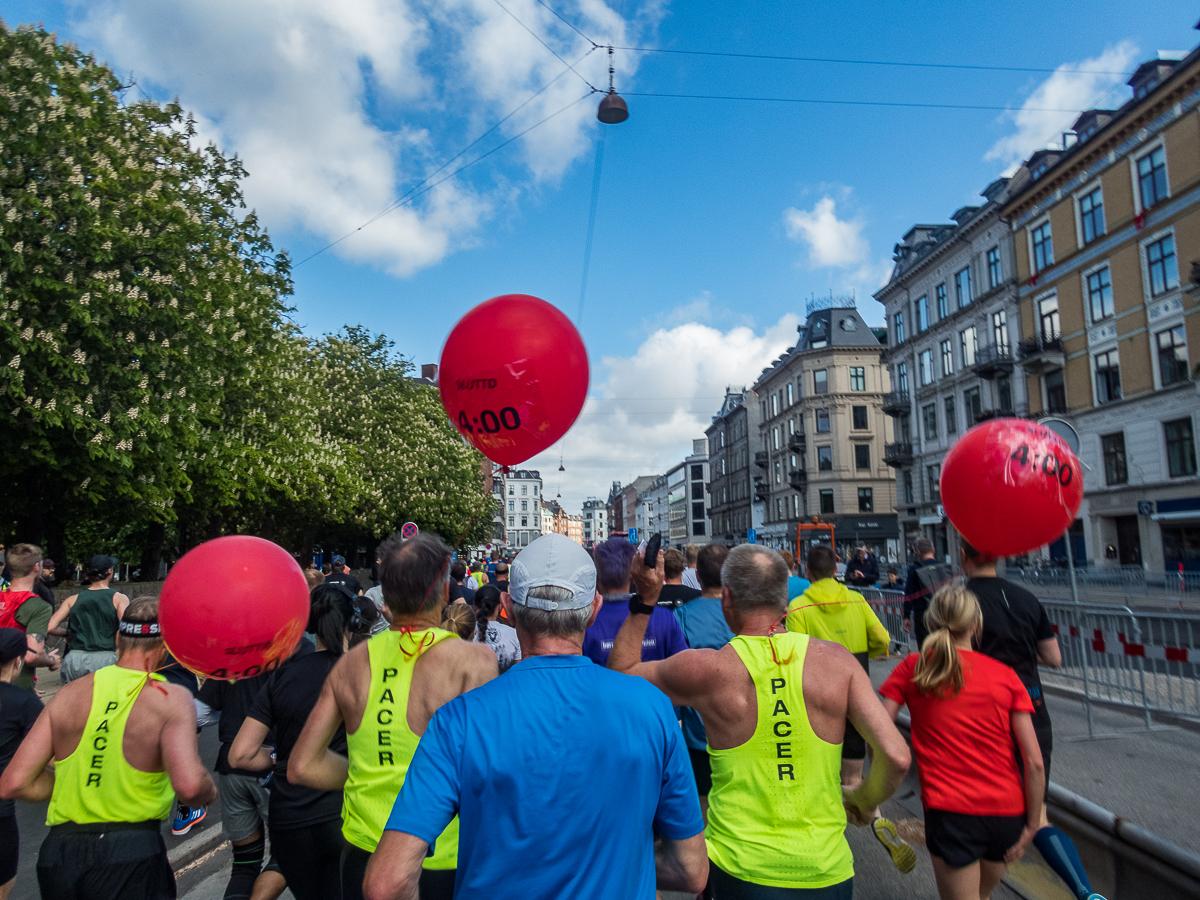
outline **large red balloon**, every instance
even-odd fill
[[[579,333],[565,315],[549,303],[529,295],[513,294],[491,298],[472,309],[457,323],[446,341],[440,361],[439,386],[445,411],[463,435],[492,461],[506,466],[519,464],[555,443],[573,424],[585,402],[589,380],[587,353]]]
[[[185,554],[169,573],[160,594],[159,621],[167,648],[184,666],[205,677],[226,680],[250,677],[275,668],[291,654],[303,634],[309,614],[309,593],[306,580],[298,564],[285,550],[270,541],[250,536],[229,536],[208,541]]]
[[[1059,436],[1046,427],[1024,419],[1006,418],[987,421],[969,430],[947,454],[943,462],[940,481],[942,503],[951,522],[974,547],[997,556],[1011,556],[1027,552],[1059,538],[1074,520],[1083,498],[1082,468],[1077,458]]]

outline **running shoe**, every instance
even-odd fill
[[[1107,900],[1101,894],[1093,892],[1087,895],[1086,900]]]
[[[903,874],[912,872],[916,864],[916,853],[912,846],[905,841],[899,836],[895,825],[890,819],[879,817],[872,821],[872,831],[879,842],[888,850],[895,868]]]
[[[181,804],[178,808],[176,818],[172,821],[171,833],[176,836],[186,835],[193,827],[203,821],[207,812],[207,807],[191,808]]]

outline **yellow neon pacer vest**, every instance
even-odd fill
[[[738,635],[731,642],[754,682],[757,698],[757,725],[751,740],[737,747],[723,750],[709,748],[712,770],[709,817],[705,835],[709,856],[722,870],[744,881],[781,888],[820,888],[840,883],[853,876],[853,856],[844,834],[847,822],[840,783],[841,745],[827,743],[812,732],[803,697],[802,674],[809,636],[790,632],[771,637],[780,664],[776,663],[767,637]]]
[[[371,675],[370,691],[360,727],[352,734],[348,734],[349,772],[343,795],[343,835],[352,844],[369,852],[374,852],[419,743],[419,738],[407,725],[407,705],[415,663],[422,654],[438,643],[458,635],[439,628],[431,628],[411,632],[385,631],[371,638],[367,643]],[[424,859],[423,867],[431,869],[455,869],[457,861],[459,822],[456,816],[436,841],[433,856]]]
[[[94,672],[92,705],[80,742],[69,756],[55,763],[55,780],[46,820],[48,827],[65,823],[139,822],[165,819],[170,812],[175,795],[166,772],[151,773],[134,769],[125,759],[123,751],[124,733],[133,702],[149,684],[146,672],[110,665]],[[165,680],[161,675],[152,674],[148,677],[156,682]]]

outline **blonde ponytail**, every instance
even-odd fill
[[[975,595],[961,583],[945,585],[936,592],[926,613],[925,620],[930,633],[922,645],[920,656],[914,671],[914,682],[922,693],[943,696],[947,693],[956,694],[963,688],[964,680],[962,665],[954,641],[969,635],[978,634],[982,627],[982,613]]]

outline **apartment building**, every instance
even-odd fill
[[[760,405],[754,395],[743,387],[736,389],[727,388],[722,405],[706,432],[709,454],[708,501],[713,540],[721,541],[731,546],[747,542],[751,530],[757,531],[763,524],[763,501],[757,499],[754,489],[754,475],[759,472],[751,460],[759,441]]]
[[[519,549],[526,546],[542,534],[542,478],[537,470],[514,470],[506,473],[501,472],[494,475],[493,492],[501,504],[494,518],[493,538],[506,549]]]
[[[692,453],[666,473],[668,517],[668,529],[663,532],[664,544],[682,549],[687,544],[708,544],[711,532],[706,491],[709,474],[707,438],[693,439]]]
[[[865,541],[883,558],[896,559],[899,535],[895,513],[896,483],[883,459],[885,446],[891,440],[891,422],[883,412],[883,398],[890,389],[889,374],[881,362],[881,337],[866,324],[849,297],[812,300],[806,306],[807,321],[799,328],[799,342],[764,369],[752,389],[759,405],[759,434],[753,462],[759,471],[755,476],[755,496],[764,503],[764,522],[756,537],[761,544],[795,550],[796,524],[816,518],[834,525],[838,547]]]
[[[883,410],[894,419],[894,441],[886,446],[884,461],[894,469],[899,529],[907,556],[916,538],[931,538],[939,558],[957,560],[956,538],[941,506],[939,488],[942,459],[964,431],[987,418],[1028,414],[1025,383],[1015,364],[1015,346],[1020,333],[1017,300],[1017,277],[1011,230],[1001,216],[1010,180],[1002,177],[982,190],[983,204],[962,207],[951,215],[952,222],[914,225],[894,247],[894,268],[888,283],[873,296],[885,307],[889,343],[884,355],[891,377],[891,390],[884,399]]]
[[[605,502],[593,497],[589,497],[584,501],[582,511],[582,532],[583,546],[589,548],[607,539],[609,533],[607,509]]]
[[[1080,116],[1062,148],[1036,151],[1014,176],[1001,214],[1013,228],[1022,332],[1017,352],[1034,415],[1056,415],[1069,421],[1080,434],[1085,496],[1072,536],[1077,557],[1099,565],[1140,565],[1151,571],[1200,570],[1200,478],[1197,474],[1196,434],[1200,419],[1197,367],[1200,351],[1200,54],[1199,47],[1180,60],[1157,58],[1143,63],[1128,81],[1133,97],[1116,110],[1089,110]],[[1061,541],[1051,555],[1062,555]]]

